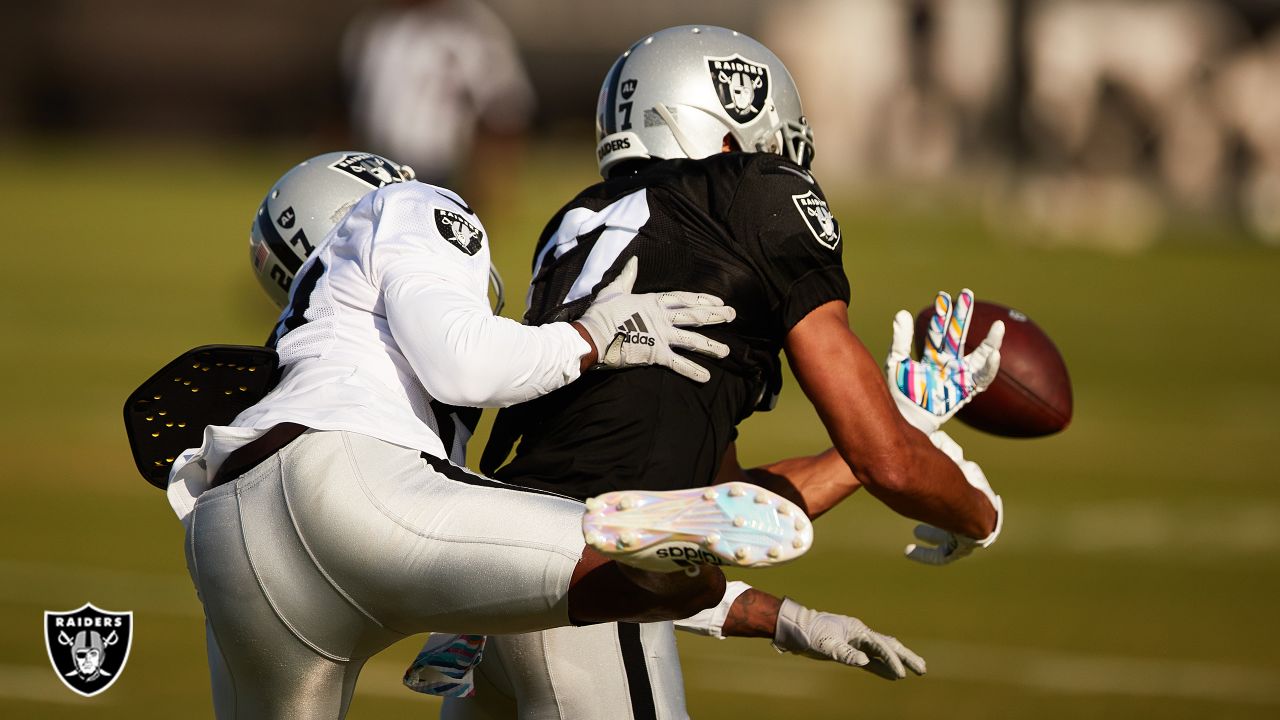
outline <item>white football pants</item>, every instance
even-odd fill
[[[485,634],[518,633],[567,625],[567,593],[571,576],[583,550],[580,502],[513,488],[421,456],[419,452],[353,433],[309,431],[235,481],[201,494],[193,510],[186,544],[189,569],[205,610],[215,712],[219,718],[339,718],[346,712],[360,668],[368,657],[407,635],[430,631]]]
[[[447,698],[442,706],[441,720],[584,720],[606,718],[613,720],[683,720],[688,717],[673,623],[669,622],[639,624],[610,623],[581,627],[562,627],[529,634],[488,636],[482,661],[474,668],[476,695],[468,699]]]

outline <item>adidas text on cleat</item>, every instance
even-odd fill
[[[754,568],[783,564],[803,555],[812,546],[813,532],[811,522],[797,506],[773,492],[747,483],[735,482],[705,488],[671,491],[615,491],[587,500],[583,524],[584,537],[590,547],[618,561],[642,569],[666,572],[689,569],[693,565],[723,565]]]

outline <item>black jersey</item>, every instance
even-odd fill
[[[544,397],[501,411],[480,467],[501,480],[583,498],[615,489],[676,489],[710,484],[738,423],[757,409],[768,409],[780,387],[780,353],[787,331],[815,307],[834,300],[849,301],[849,286],[841,263],[841,235],[818,186],[807,172],[775,154],[727,153],[700,160],[671,160],[646,164],[635,174],[612,178],[585,190],[552,218],[537,244],[526,323],[539,324],[577,319],[632,255],[639,259],[636,293],[676,289],[714,294],[737,310],[733,323],[695,329],[730,346],[727,359],[691,356],[710,371],[711,379],[702,385],[661,367],[586,373],[581,379]],[[519,437],[514,459],[497,469]]]

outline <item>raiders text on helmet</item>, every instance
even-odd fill
[[[722,151],[725,136],[730,134],[743,151],[777,153],[807,169],[813,158],[813,137],[804,115],[795,83],[779,59],[762,44],[738,32],[714,26],[682,26],[659,31],[635,44],[614,63],[602,86],[597,109],[597,159],[603,177],[618,161],[640,158],[704,158]]]
[[[316,246],[364,195],[382,186],[413,179],[413,170],[378,155],[361,152],[333,152],[314,157],[297,165],[275,183],[258,209],[251,227],[250,242],[250,257],[256,277],[273,301],[282,308],[287,304],[289,289],[295,274]]]

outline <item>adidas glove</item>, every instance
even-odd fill
[[[903,417],[912,425],[926,434],[934,432],[980,392],[986,389],[997,375],[1000,361],[999,351],[1005,330],[1003,322],[995,321],[980,346],[966,356],[964,350],[973,308],[973,292],[965,288],[953,305],[951,295],[940,291],[935,299],[934,310],[920,361],[910,359],[914,330],[913,319],[909,312],[901,309],[894,318],[891,348],[886,363],[886,373],[890,390]]]
[[[706,382],[711,376],[705,368],[674,351],[679,348],[718,358],[726,357],[729,346],[683,328],[730,322],[736,317],[735,310],[713,295],[687,292],[670,292],[639,294],[632,293],[638,270],[638,260],[634,257],[627,262],[618,278],[600,291],[595,301],[578,321],[598,349],[598,366],[615,369],[634,366],[657,365],[668,368],[697,382]]]
[[[794,653],[821,660],[831,660],[847,665],[862,668],[886,679],[893,680],[906,678],[908,668],[918,676],[926,673],[925,660],[892,637],[876,633],[856,618],[813,610],[785,597],[779,610],[773,645],[778,651]]]
[[[991,503],[997,513],[996,526],[990,535],[982,539],[976,539],[944,530],[928,524],[919,524],[914,531],[915,538],[925,544],[909,544],[904,551],[909,559],[929,565],[945,565],[968,556],[976,549],[988,547],[996,540],[1002,529],[1004,514],[1001,498],[994,491],[977,463],[964,459],[962,448],[943,431],[935,431],[928,436],[932,443],[958,465],[968,483],[983,493]]]

